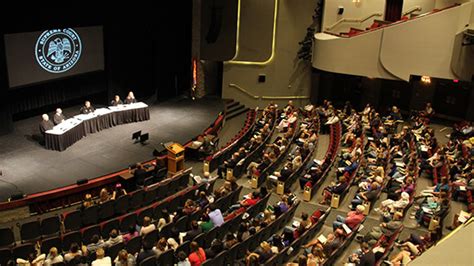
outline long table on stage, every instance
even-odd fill
[[[80,114],[66,120],[52,129],[45,132],[45,145],[47,149],[61,151],[66,149],[87,135],[98,132],[104,129],[110,128],[122,124],[149,120],[150,118],[149,108],[145,103],[140,102],[134,104],[114,106],[96,109],[93,113],[87,114]]]

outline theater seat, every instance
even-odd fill
[[[41,234],[41,228],[39,220],[35,221],[34,221],[22,224],[20,228],[20,234],[22,242],[27,241],[33,241],[39,239]]]
[[[61,224],[60,218],[57,216],[53,216],[41,220],[41,234],[44,238],[44,236],[49,236],[60,232]]]

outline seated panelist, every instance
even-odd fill
[[[110,105],[113,106],[121,105],[123,104],[122,100],[121,100],[119,95],[115,95],[114,99],[111,101]]]
[[[61,109],[57,107],[56,112],[53,117],[53,121],[55,125],[57,125],[63,122],[66,118],[63,114]]]
[[[91,105],[90,101],[86,101],[83,107],[81,107],[80,112],[82,114],[87,114],[91,113],[95,111],[94,107]]]
[[[125,104],[129,104],[136,103],[137,101],[135,97],[133,92],[131,91],[130,91],[125,100]]]
[[[49,116],[47,114],[43,114],[42,117],[42,121],[40,122],[39,129],[42,135],[44,135],[46,131],[53,129],[54,125],[49,119]]]

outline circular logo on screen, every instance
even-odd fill
[[[44,31],[38,38],[35,48],[35,56],[38,63],[44,70],[53,73],[60,73],[65,72],[72,68],[79,60],[81,55],[82,47],[81,41],[79,36],[72,28],[68,28],[64,29],[53,29]]]

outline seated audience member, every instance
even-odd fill
[[[104,245],[104,241],[101,239],[100,239],[99,235],[95,234],[96,235],[93,235],[91,239],[89,244],[86,247],[87,253],[93,253],[97,251],[98,249],[103,247]]]
[[[111,106],[115,106],[122,105],[123,104],[122,100],[121,100],[119,95],[115,95],[113,100],[112,100],[110,104]]]
[[[144,241],[142,247],[143,245],[143,248],[141,252],[138,255],[136,259],[136,264],[139,265],[144,260],[149,257],[155,257],[155,252],[153,249],[153,243],[149,243],[148,241]]]
[[[56,263],[60,263],[64,261],[63,257],[62,255],[58,253],[58,251],[56,247],[52,247],[49,252],[44,262],[45,265],[48,266],[52,265]]]
[[[302,225],[307,229],[309,229],[312,225],[312,223],[310,219],[309,220],[309,216],[308,213],[304,212],[302,212],[301,215],[301,219],[300,224]]]
[[[94,205],[94,200],[93,202],[92,195],[88,193],[85,196],[83,202],[82,200],[81,208],[79,209],[83,210],[88,208]]]
[[[66,119],[62,112],[62,111],[59,107],[58,109],[57,107],[56,112],[53,117],[53,121],[55,125],[57,125],[61,123]]]
[[[157,257],[163,253],[164,252],[168,250],[168,245],[167,241],[165,237],[161,237],[156,244],[154,248],[153,246],[153,251],[154,251]]]
[[[293,232],[293,238],[296,239],[297,239],[305,233],[307,229],[305,226],[305,224],[301,224],[300,222],[300,224]]]
[[[155,230],[156,228],[155,224],[151,223],[151,218],[147,216],[145,216],[143,220],[143,224],[141,228],[140,229],[140,235],[143,236]]]
[[[82,114],[87,114],[92,113],[96,110],[95,109],[91,104],[90,101],[85,101],[85,102],[84,106],[81,107],[80,112]]]
[[[202,208],[206,207],[209,203],[209,200],[207,196],[205,191],[201,191],[199,194],[199,198],[196,201],[198,208],[202,209]],[[207,171],[205,174],[208,173]]]
[[[191,264],[188,258],[186,253],[183,251],[179,251],[177,255],[177,260],[178,260],[176,265],[179,266],[191,266]]]
[[[203,214],[202,218],[201,219],[200,224],[199,224],[201,228],[203,233],[209,232],[214,226],[213,222],[212,222],[207,214]]]
[[[240,201],[239,204],[235,204],[230,207],[228,211],[228,213],[231,213],[233,211],[243,207],[244,208],[249,207],[254,205],[260,200],[259,196],[259,192],[255,191],[247,195],[247,197]]]
[[[381,202],[381,206],[380,210],[376,209],[374,210],[378,211],[383,212],[387,211],[391,213],[393,213],[398,210],[403,210],[409,203],[410,199],[410,195],[406,192],[402,192],[400,196],[400,199],[396,200],[388,199]]]
[[[224,222],[224,219],[221,210],[217,208],[218,207],[214,204],[211,204],[209,209],[208,212],[208,216],[209,218],[212,222],[214,226],[216,226],[220,227]]]
[[[336,221],[333,222],[333,230],[335,230],[340,227],[344,224],[346,225],[352,230],[359,224],[361,223],[365,216],[364,216],[363,212],[365,211],[365,207],[361,205],[358,205],[355,211],[352,211],[348,212],[347,216],[345,217],[338,215],[337,214]]]
[[[233,233],[230,233],[226,234],[225,240],[223,245],[226,250],[230,249],[233,246],[238,243],[238,241]]]
[[[110,195],[107,189],[105,188],[101,189],[101,190],[99,194],[99,200],[97,202],[99,205],[104,203],[110,200]]]
[[[378,196],[380,192],[381,187],[379,183],[377,182],[372,182],[368,188],[364,191],[362,191],[356,194],[355,198],[351,201],[351,207],[350,205],[351,210],[354,210],[356,206],[361,204],[364,202],[368,202],[373,203]]]
[[[115,189],[112,194],[111,199],[112,200],[118,199],[119,197],[123,195],[127,195],[127,191],[122,187],[121,183],[117,183],[115,187]]]
[[[373,250],[367,243],[363,242],[362,242],[360,246],[360,254],[356,259],[355,261],[357,266],[369,266],[376,265],[376,257]]]
[[[240,242],[244,241],[249,238],[250,234],[249,231],[249,227],[247,222],[241,222],[241,223],[237,232],[237,240]]]
[[[122,235],[122,236],[124,243],[127,243],[130,239],[134,237],[139,236],[139,232],[137,231],[136,227],[132,225],[131,227],[130,225],[128,232]]]
[[[179,246],[179,245],[174,238],[171,237],[167,239],[168,247],[169,248],[173,249],[173,251],[177,251],[176,250]]]
[[[27,258],[17,258],[16,260],[16,264],[20,266],[36,266],[43,265],[45,260],[46,256],[45,254],[40,254],[42,255],[37,256],[33,253],[30,253]]]
[[[307,254],[308,253],[312,251],[307,249],[309,248],[313,248],[315,246],[319,247],[323,252],[325,257],[329,257],[337,248],[339,248],[343,242],[345,237],[344,235],[344,231],[341,229],[337,229],[333,232],[335,233],[330,233],[328,234],[326,242],[322,243],[317,238],[302,247],[306,248],[306,249]]]
[[[412,254],[407,246],[402,246],[400,252],[393,256],[391,260],[386,262],[390,263],[388,264],[391,265],[400,266],[407,265],[412,261],[411,256]]]
[[[106,241],[105,242],[104,246],[108,248],[108,247],[113,246],[119,243],[121,243],[123,242],[123,238],[122,235],[118,234],[118,233],[117,229],[112,229],[109,234],[109,239]]]
[[[372,227],[370,231],[363,237],[363,241],[367,243],[372,246],[376,244],[382,236],[384,236],[388,239],[389,238],[399,230],[402,225],[402,221],[401,221],[403,217],[402,213],[398,212],[396,212],[393,217],[391,221],[386,223],[382,223],[378,226],[376,226]]]
[[[191,214],[198,209],[194,201],[190,199],[187,199],[182,210],[183,213],[187,215],[189,215]]]
[[[64,254],[64,261],[67,262],[68,262],[79,256],[79,257],[83,255],[83,254],[78,244],[76,243],[72,243],[68,252]]]
[[[148,174],[144,168],[143,168],[142,164],[138,163],[137,165],[136,163],[136,168],[134,171],[134,176],[133,178],[137,186],[142,186],[144,185],[144,181]]]
[[[49,116],[47,114],[43,114],[42,116],[42,120],[39,125],[39,129],[41,134],[44,136],[45,132],[54,128],[54,123],[49,120]]]
[[[194,221],[191,221],[191,230],[187,231],[185,237],[184,235],[183,241],[192,240],[198,235],[202,233],[202,228],[201,228],[196,220],[192,220]]]
[[[94,266],[108,266],[112,265],[112,261],[110,257],[109,256],[105,256],[105,252],[103,248],[99,248],[96,252],[96,258],[92,263],[91,265]]]
[[[131,91],[130,91],[125,99],[125,104],[129,104],[136,103],[137,101],[135,97],[133,92]]]
[[[162,213],[161,217],[158,222],[157,226],[158,230],[161,230],[166,225],[172,222],[174,218],[174,215],[169,213],[167,209],[164,209],[160,212]]]
[[[260,244],[260,246],[255,250],[256,251],[251,253],[246,257],[247,262],[256,260],[258,263],[256,264],[263,264],[275,254],[272,251],[271,246],[268,242],[264,241]],[[253,265],[255,264],[250,264]]]
[[[135,255],[134,257],[133,254],[129,254],[126,249],[121,249],[123,250],[120,250],[116,259],[114,260],[115,266],[132,266],[136,265]]]
[[[206,254],[204,250],[200,247],[199,246],[197,242],[193,241],[190,245],[190,253],[188,256],[189,261],[191,264],[191,266],[200,266],[205,260],[206,262]]]
[[[218,254],[224,250],[224,246],[223,242],[219,239],[214,239],[211,243],[210,247],[209,248],[205,250],[206,255],[206,259],[212,259]]]
[[[343,193],[349,185],[345,176],[344,175],[340,176],[340,177],[338,182],[334,184],[334,183],[330,186],[324,188],[323,193],[323,198],[320,202],[320,204],[326,204],[330,201],[333,194],[337,194],[339,195]]]

